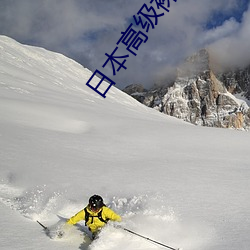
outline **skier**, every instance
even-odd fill
[[[94,195],[89,198],[89,203],[86,207],[70,218],[67,222],[67,224],[71,225],[75,224],[81,220],[85,220],[85,224],[89,229],[92,233],[92,238],[94,239],[97,235],[101,228],[104,227],[106,223],[110,220],[119,222],[121,221],[121,217],[109,208],[105,206],[105,205],[101,196],[98,195]]]

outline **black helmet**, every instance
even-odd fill
[[[90,208],[94,210],[98,210],[104,206],[103,200],[101,196],[97,195],[92,195],[94,196],[91,196],[89,200],[89,204]]]

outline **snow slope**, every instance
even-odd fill
[[[49,239],[35,220],[39,220],[52,228],[59,220],[58,215],[68,218],[84,207],[87,203],[89,196],[96,193],[102,195],[107,205],[113,209],[123,217],[122,226],[172,247],[180,247],[186,250],[209,250],[216,249],[225,250],[250,250],[250,200],[250,183],[249,148],[250,136],[248,132],[197,127],[167,116],[144,106],[114,87],[109,90],[105,100],[85,85],[92,73],[75,62],[61,55],[39,48],[22,45],[7,37],[0,36],[0,200],[1,224],[0,249],[47,249],[134,250],[141,249],[145,250],[162,249],[161,247],[109,225],[102,232],[99,239],[91,244],[84,234],[85,229],[83,223],[69,229],[63,239]]]

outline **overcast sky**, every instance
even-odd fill
[[[122,88],[131,83],[141,83],[148,87],[156,81],[165,77],[167,72],[185,58],[201,48],[208,47],[212,48],[213,54],[217,56],[217,60],[227,64],[243,64],[250,63],[250,15],[249,0],[177,0],[177,3],[170,0],[170,13],[157,8],[155,3],[150,4],[150,0],[0,0],[0,34],[9,36],[22,43],[39,46],[54,51],[62,53],[69,57],[74,59],[93,71],[97,69],[108,75],[111,79],[117,83],[117,87]],[[129,55],[125,64],[126,70],[122,68],[113,76],[110,62],[103,70],[102,66],[107,58],[104,53],[111,54],[116,47],[116,44],[131,22],[144,3],[155,8],[157,14],[166,13],[158,18],[158,23],[154,29],[150,28],[148,32],[139,27],[138,31],[144,32],[148,37],[147,42],[141,44],[136,56],[132,55],[126,48],[124,44],[120,43],[115,56]]]

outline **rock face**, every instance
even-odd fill
[[[129,95],[133,96],[137,101],[142,102],[144,101],[144,95],[145,95],[147,91],[148,90],[144,89],[143,85],[139,84],[132,84],[128,86],[122,90]]]
[[[157,87],[147,91],[142,88],[131,94],[139,101],[148,106],[156,109],[164,113],[184,120],[193,124],[213,127],[217,127],[241,129],[248,129],[250,126],[250,110],[246,102],[237,98],[232,94],[239,93],[244,93],[245,97],[250,97],[249,85],[250,83],[250,69],[224,73],[217,76],[211,69],[209,55],[208,51],[204,49],[200,51],[196,54],[188,58],[180,67],[177,71],[177,76],[172,86],[168,87],[167,86]]]
[[[249,100],[250,100],[250,66],[249,66],[244,69],[228,70],[228,71],[221,74],[218,74],[218,79],[223,82],[230,93],[234,94],[241,93]]]

